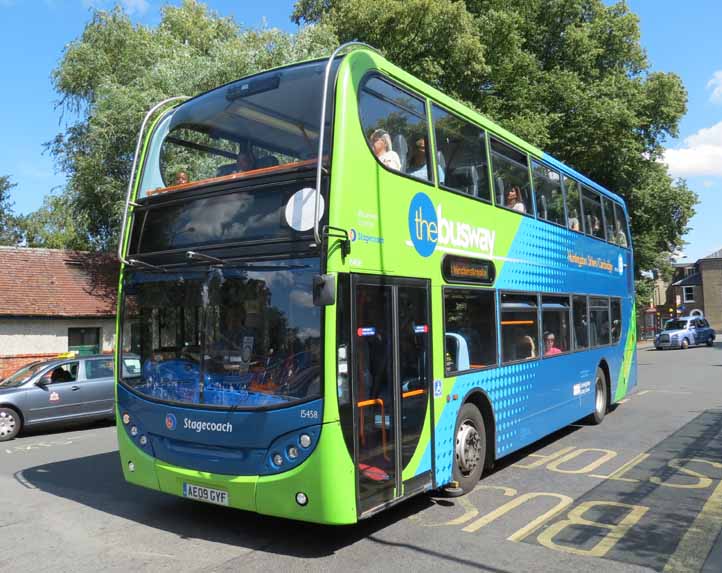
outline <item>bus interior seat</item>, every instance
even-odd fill
[[[548,214],[548,209],[547,205],[546,198],[543,194],[542,196],[541,194],[540,199],[542,210],[542,217],[547,220],[549,219]]]
[[[497,194],[497,204],[504,205],[505,193],[505,185],[504,180],[501,176],[496,176],[494,180],[495,182],[495,187]]]
[[[228,175],[234,173],[236,169],[236,162],[233,163],[225,164],[218,167],[216,171],[216,176],[218,177]]]
[[[255,168],[262,168],[275,166],[279,165],[279,160],[273,155],[265,155],[257,160],[256,163]]]
[[[466,193],[473,196],[478,196],[479,182],[479,176],[476,166],[472,165],[468,165],[454,168],[446,174],[445,181],[446,185],[454,188],[463,190]]]
[[[400,162],[400,170],[406,172],[408,153],[408,145],[405,137],[401,134],[393,135],[392,142],[392,148],[397,154],[399,158]]]

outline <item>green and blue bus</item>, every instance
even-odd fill
[[[493,462],[587,416],[595,424],[636,385],[633,263],[626,208],[621,198],[384,59],[373,48],[355,43],[338,48],[330,58],[281,67],[238,80],[192,98],[169,99],[152,109],[141,127],[122,226],[117,361],[131,357],[141,365],[117,380],[118,440],[126,481],[170,494],[274,516],[328,524],[350,524],[419,493],[446,488],[453,495],[470,491]]]

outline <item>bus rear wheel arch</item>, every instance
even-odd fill
[[[455,427],[452,475],[452,480],[458,484],[458,488],[462,494],[470,493],[479,481],[485,468],[489,467],[493,458],[493,437],[488,420],[491,414],[490,407],[484,403],[483,397],[474,395],[464,403],[458,413]],[[488,409],[487,413],[481,413]]]

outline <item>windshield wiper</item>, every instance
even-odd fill
[[[132,266],[139,266],[158,271],[165,273],[168,272],[167,269],[136,259],[128,259],[128,263]]]
[[[190,250],[186,252],[186,257],[191,260],[203,261],[222,265],[226,262],[219,258],[195,251],[190,251]]]

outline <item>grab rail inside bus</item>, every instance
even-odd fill
[[[367,48],[377,53],[380,53],[377,49],[365,43],[357,41],[352,41],[343,44],[334,50],[329,58],[325,69],[321,109],[321,114],[319,136],[318,161],[317,166],[314,211],[314,237],[316,244],[320,247],[322,242],[319,230],[319,214],[321,187],[324,137],[325,133],[326,108],[328,93],[328,82],[330,74],[330,70],[334,60],[344,49],[351,47],[360,47]]]
[[[119,240],[118,251],[118,257],[121,263],[128,265],[132,264],[124,259],[123,254],[128,213],[131,201],[133,186],[136,179],[136,168],[146,126],[149,120],[156,111],[163,106],[172,101],[189,99],[188,96],[175,96],[166,99],[158,103],[148,111],[143,120],[136,145],[128,186],[126,199]]]

